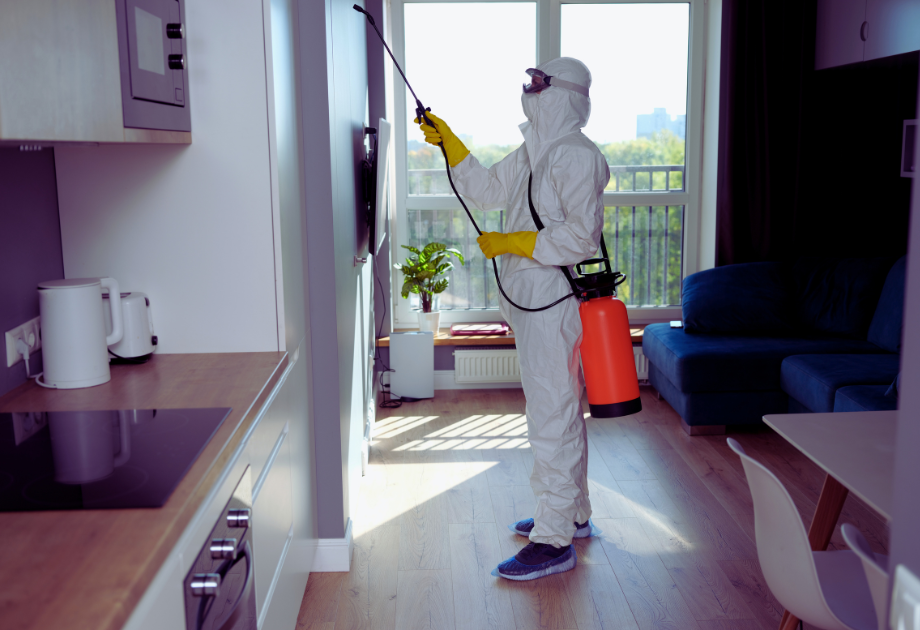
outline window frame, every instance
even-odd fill
[[[684,3],[689,5],[688,66],[684,190],[679,192],[604,192],[605,206],[684,206],[683,263],[681,279],[700,269],[700,238],[703,160],[702,155],[706,53],[706,0],[575,0],[571,2],[560,0],[391,0],[392,52],[401,65],[405,66],[405,37],[404,4],[443,3],[528,2],[536,5],[536,64],[561,56],[561,8],[563,4],[631,4]],[[397,237],[390,240],[391,261],[403,261],[407,252],[399,246],[408,243],[408,209],[463,209],[455,197],[412,197],[408,196],[406,90],[401,80],[396,80],[393,91],[395,163],[393,174],[395,210],[390,217],[390,233]],[[392,270],[393,276],[391,296],[394,329],[417,328],[417,317],[409,302],[400,296],[401,279],[398,271]],[[628,306],[629,323],[640,324],[682,319],[681,306]],[[454,310],[441,311],[440,324],[499,321],[503,319],[497,307],[486,309]]]

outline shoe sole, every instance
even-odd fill
[[[541,578],[550,575],[569,571],[575,568],[577,563],[577,558],[574,552],[571,558],[565,562],[531,574],[525,575],[505,575],[495,570],[492,574],[505,579],[516,581],[529,581]]]

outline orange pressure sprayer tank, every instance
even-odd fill
[[[611,295],[590,298],[580,304],[579,311],[583,329],[581,357],[591,415],[596,418],[614,418],[641,412],[641,402],[634,356],[626,307],[623,302]]]

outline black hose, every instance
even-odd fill
[[[554,306],[571,297],[576,296],[574,292],[566,295],[552,303],[542,307],[536,308],[529,308],[518,305],[508,297],[504,290],[500,280],[495,257],[491,259],[497,285],[502,296],[513,306],[523,311],[532,312],[538,312],[546,310]],[[449,162],[442,141],[438,145],[441,149],[445,162],[448,179],[453,192],[462,205],[478,234],[483,235],[467,206],[458,192],[451,177]]]
[[[364,15],[374,29],[403,79],[416,101],[416,111],[419,121],[423,121],[433,128],[438,129],[427,116],[428,109],[424,107],[412,88],[400,66],[386,43],[373,18],[366,10],[355,4],[352,9]],[[501,294],[508,303],[522,311],[537,312],[546,310],[577,294],[574,292],[566,295],[552,303],[539,308],[529,308],[521,306],[512,301],[505,292],[500,281],[496,259],[491,259],[497,285]],[[462,205],[479,236],[483,234],[455,186],[451,176],[449,163],[445,149],[442,141],[438,143],[445,161],[447,176],[453,192]]]

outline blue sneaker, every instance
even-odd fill
[[[534,518],[528,518],[508,526],[509,530],[521,536],[528,537],[534,528]],[[575,523],[576,530],[572,538],[587,538],[591,536],[594,531],[590,519],[582,524]]]
[[[532,580],[557,573],[565,572],[575,568],[577,561],[575,549],[572,545],[562,548],[557,548],[548,544],[531,542],[514,556],[499,564],[491,575],[517,581],[523,581]]]

